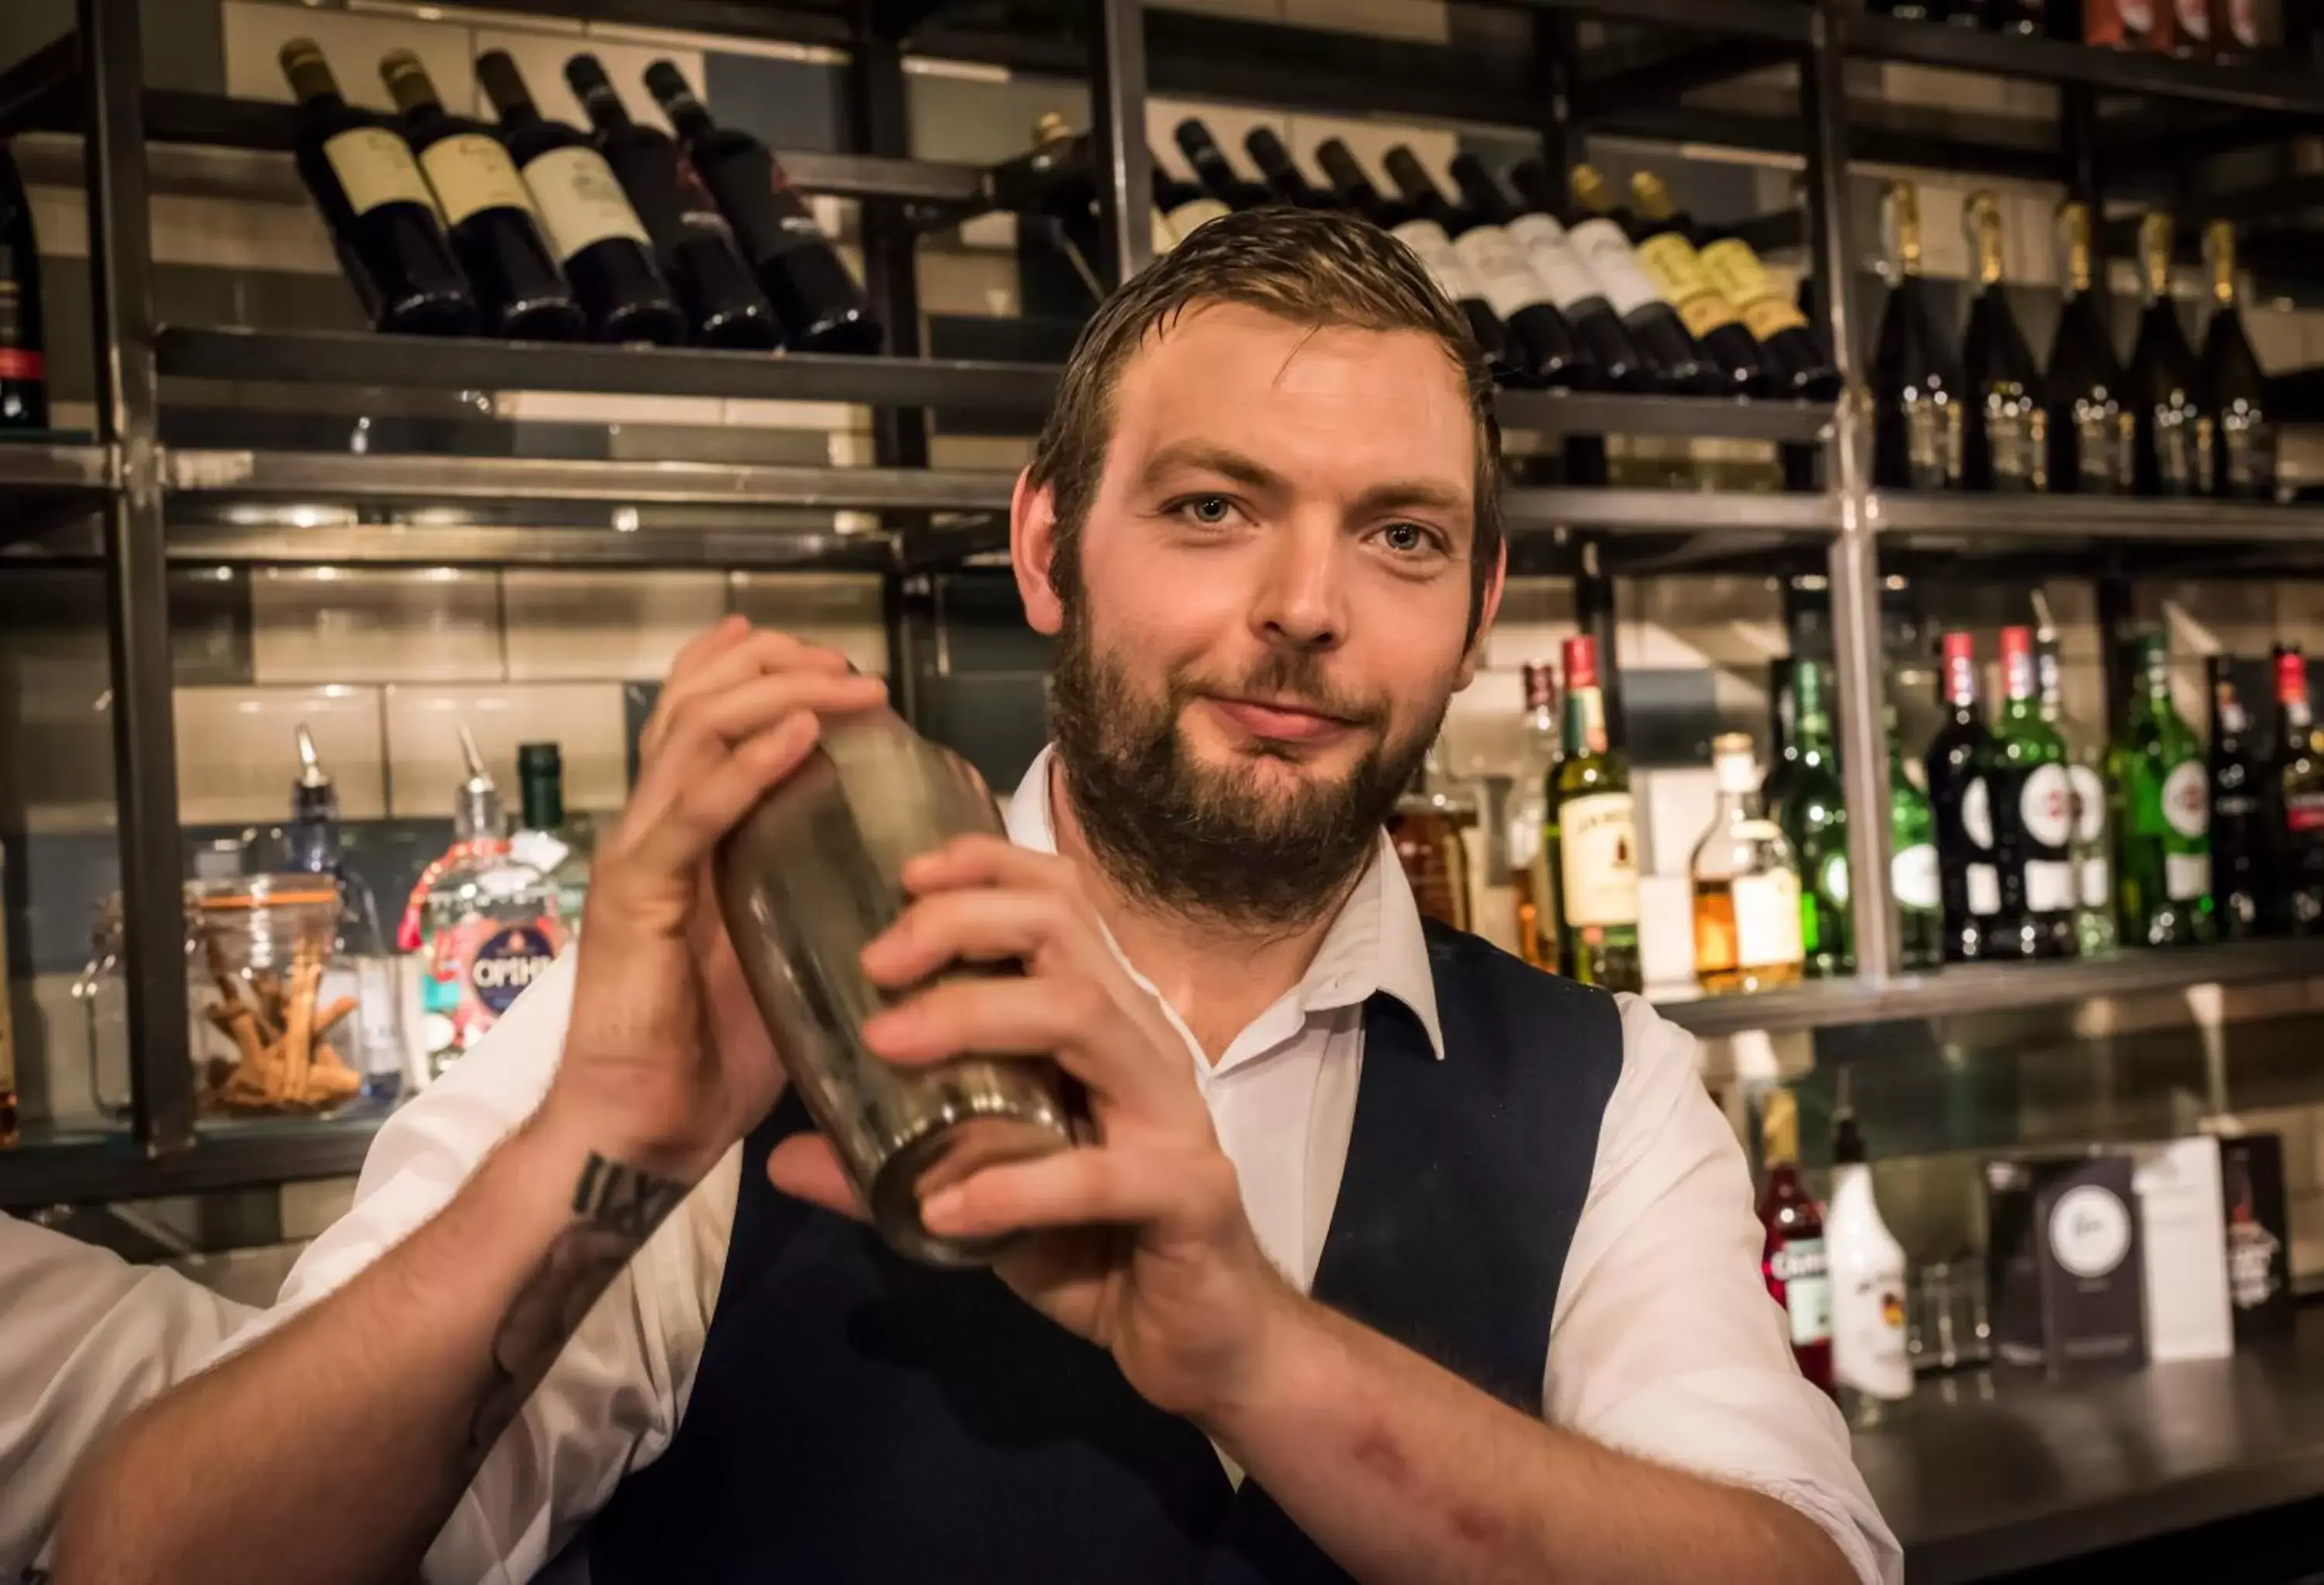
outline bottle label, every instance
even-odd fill
[[[1699,338],[1738,321],[1734,307],[1706,279],[1691,242],[1674,231],[1650,237],[1637,246],[1638,260],[1663,296],[1673,303],[1691,333]]]
[[[360,215],[388,203],[410,202],[436,208],[435,200],[408,145],[396,132],[383,127],[360,127],[337,134],[323,143],[322,151],[355,212]]]
[[[1563,311],[1570,311],[1584,300],[1603,295],[1600,286],[1574,247],[1560,222],[1546,214],[1528,213],[1511,219],[1506,229],[1525,253],[1528,264],[1548,291],[1551,300]]]
[[[2023,866],[2022,872],[2025,909],[2032,914],[2050,914],[2069,912],[2075,907],[2077,898],[2077,879],[2072,864],[2064,862],[2031,860]]]
[[[2117,1268],[2128,1253],[2133,1231],[2130,1213],[2118,1195],[2094,1184],[2083,1184],[2068,1190],[2053,1206],[2047,1229],[2052,1252],[2062,1268],[2074,1276],[2089,1281],[2105,1276]]]
[[[2208,479],[2208,468],[2198,465],[2198,419],[2193,411],[2176,400],[2153,409],[2151,419],[2159,493],[2167,495],[2198,494]],[[2208,443],[2203,447],[2208,463]],[[2207,423],[2202,433],[2209,435]]]
[[[478,1000],[496,1018],[505,1013],[525,990],[553,964],[558,948],[550,932],[554,926],[547,920],[538,925],[517,925],[494,929],[477,945],[469,969],[469,980]]]
[[[1452,246],[1495,313],[1505,320],[1545,301],[1546,290],[1505,229],[1497,226],[1482,225],[1471,227],[1452,242]]]
[[[421,153],[419,160],[449,226],[457,226],[472,216],[489,207],[511,207],[532,214],[530,200],[521,176],[501,143],[482,134],[456,134],[439,140]]]
[[[1894,415],[1884,415],[1883,422],[1902,424],[1903,486],[1914,489],[1950,489],[1960,484],[1962,433],[1960,403],[1950,401],[1940,403],[1924,395],[1906,400]]]
[[[2168,853],[2164,857],[2164,878],[2166,896],[2173,902],[2195,901],[2208,895],[2210,889],[2209,862],[2207,854]]]
[[[1640,265],[1637,253],[1618,225],[1609,217],[1597,217],[1574,226],[1568,235],[1616,313],[1626,317],[1644,308],[1665,300],[1655,283]]]
[[[2185,839],[2200,839],[2207,834],[2209,820],[2209,797],[2204,767],[2199,760],[2186,760],[2172,768],[2163,783],[2160,798],[2163,815],[2171,830]]]
[[[2106,832],[2107,803],[2104,785],[2095,768],[2085,763],[2070,766],[2068,774],[2074,806],[2073,841],[2078,845],[2091,845],[2102,841]]]
[[[1752,334],[1763,342],[1785,330],[1807,328],[1807,322],[1792,297],[1779,290],[1749,244],[1736,237],[1715,241],[1700,250],[1698,256],[1702,272],[1713,288],[1738,309]]]
[[[566,941],[563,925],[551,915],[513,924],[473,911],[435,928],[427,943],[428,973],[422,988],[423,1031],[427,1050],[438,1064],[471,1049],[522,991],[550,965]],[[538,879],[528,868],[514,871],[506,889],[488,875],[480,882],[489,892],[519,891]]]
[[[1798,1349],[1830,1341],[1832,1329],[1831,1282],[1823,1239],[1796,1239],[1779,1247],[1768,1257],[1768,1275],[1784,1285],[1783,1298],[1789,1320],[1791,1341]]]
[[[1912,912],[1934,913],[1941,907],[1939,860],[1932,843],[1922,843],[1897,851],[1891,859],[1891,888],[1899,908]]]
[[[1738,876],[1730,885],[1736,922],[1735,958],[1738,967],[1749,968],[1799,963],[1804,959],[1798,879],[1788,870],[1778,870],[1760,874]]]
[[[1975,849],[1990,851],[1995,844],[1988,785],[1983,777],[1971,779],[1963,791],[1960,814],[1963,832]]]
[[[2277,1261],[2282,1242],[2260,1222],[2238,1217],[2230,1222],[2227,1234],[2227,1260],[2232,1304],[2238,1309],[2255,1309],[2267,1304],[2278,1294]]]
[[[2286,828],[2292,833],[2305,834],[2324,833],[2324,792],[2291,793],[2285,799]]]
[[[2117,410],[2078,403],[2075,418],[2077,477],[2081,493],[2101,494],[2125,493],[2132,490],[2135,427],[2132,415]]]
[[[1167,220],[1170,230],[1178,241],[1183,242],[1203,225],[1231,213],[1227,204],[1204,194],[1182,203],[1167,212]]]
[[[2108,908],[2111,900],[2110,861],[2101,855],[2082,859],[2080,868],[2080,904],[2082,908],[2095,910]]]
[[[1565,923],[1579,927],[1635,926],[1638,918],[1638,889],[1632,795],[1623,792],[1589,794],[1562,803],[1557,812]]]
[[[27,348],[0,345],[0,380],[14,380],[30,382],[45,381],[45,359],[42,352]]]
[[[1990,917],[1999,914],[2001,904],[1998,873],[1994,866],[1983,863],[1970,863],[1965,870],[1967,901],[1970,914],[1979,917]]]
[[[1395,226],[1392,234],[1414,252],[1443,294],[1456,302],[1481,298],[1482,290],[1455,251],[1443,228],[1434,221],[1413,218]]]
[[[621,237],[650,248],[648,235],[607,162],[595,149],[576,146],[552,150],[524,166],[523,173],[555,255],[566,263],[585,249],[602,241]]]
[[[2239,411],[2223,416],[2218,445],[2224,448],[2223,494],[2238,499],[2271,501],[2274,498],[2277,447],[2273,425]]]
[[[1999,491],[2047,491],[2047,414],[2030,394],[2021,391],[2014,396],[1997,392],[1987,396],[1984,418],[1984,429],[1994,488]]]
[[[2041,765],[2026,777],[2019,792],[2018,815],[2022,829],[2034,843],[2043,848],[2064,849],[2074,835],[2076,799],[2070,776],[2063,765]]]
[[[1894,1400],[1911,1396],[1914,1380],[1907,1347],[1905,1292],[1902,1267],[1883,1262],[1877,1268],[1849,1273],[1834,1278],[1832,1348],[1835,1379],[1868,1396]]]

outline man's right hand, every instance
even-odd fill
[[[780,1092],[783,1074],[718,915],[710,885],[709,859],[719,841],[806,759],[818,739],[819,717],[879,706],[886,696],[880,678],[854,674],[841,655],[731,617],[680,651],[640,740],[641,770],[627,808],[595,855],[563,1061],[538,1121],[581,1139],[607,1158],[692,1184],[765,1114]]]

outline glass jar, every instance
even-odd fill
[[[122,898],[115,892],[99,903],[92,914],[89,956],[70,992],[80,1011],[93,1104],[102,1118],[117,1122],[128,1120],[134,1110],[134,1084],[124,960]],[[199,1023],[201,1003],[189,981],[189,1025]],[[186,948],[191,947],[190,917]],[[193,1042],[198,1052],[201,1042],[197,1033]]]
[[[263,873],[198,881],[190,888],[193,952],[188,971],[198,1010],[195,1039],[202,1111],[239,1115],[327,1112],[362,1094],[365,998],[354,963],[339,958],[342,896],[336,880],[327,873]]]

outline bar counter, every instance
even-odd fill
[[[2024,1373],[1976,1371],[1927,1380],[1885,1424],[1855,1434],[1855,1457],[1881,1509],[1904,1545],[1912,1585],[1957,1585],[2324,1497],[2324,1308],[2306,1306],[2292,1338],[2252,1344],[2227,1359],[2153,1365],[2137,1373],[2053,1385]]]

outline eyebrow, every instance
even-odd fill
[[[1353,505],[1353,515],[1367,516],[1401,510],[1431,510],[1454,514],[1469,513],[1472,507],[1468,493],[1427,479],[1408,479],[1386,482],[1365,490]]]
[[[1198,442],[1185,442],[1165,447],[1148,460],[1141,471],[1140,483],[1148,489],[1158,486],[1179,470],[1194,470],[1218,475],[1255,491],[1280,493],[1289,488],[1286,479],[1260,462],[1228,448]]]

